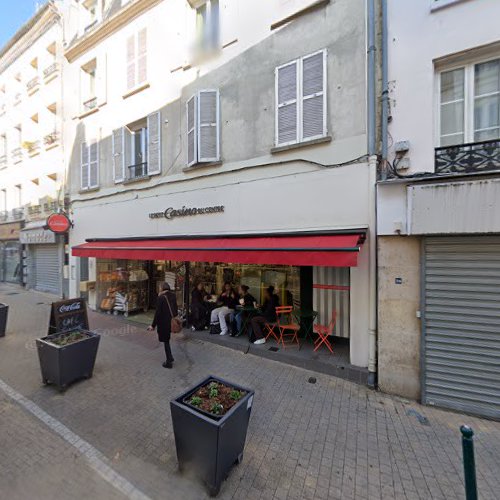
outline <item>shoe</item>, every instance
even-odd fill
[[[256,345],[260,345],[266,343],[266,339],[264,338],[262,338],[257,340],[253,343]]]
[[[221,330],[220,336],[223,336],[228,334],[227,330],[226,332],[222,332]]]
[[[167,361],[162,364],[162,365],[164,368],[168,368],[169,369],[173,368],[172,362],[167,362]]]
[[[192,332],[195,332],[196,330],[195,326],[192,326],[191,329]]]

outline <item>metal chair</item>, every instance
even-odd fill
[[[315,342],[315,346],[314,351],[318,350],[320,346],[324,344],[329,350],[333,355],[333,350],[329,338],[332,334],[336,324],[337,316],[337,311],[333,310],[331,319],[328,325],[324,325],[318,324],[314,325],[314,332],[319,335]]]
[[[294,322],[293,310],[293,306],[276,306],[277,321],[277,325],[279,333],[278,344],[282,344],[283,348],[285,348],[285,338],[287,337],[291,337],[290,341],[286,342],[288,344],[297,343],[298,347],[300,347],[300,345],[298,337],[298,333],[300,329],[300,325]]]

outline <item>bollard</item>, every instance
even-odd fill
[[[462,436],[463,458],[464,468],[465,486],[466,500],[478,500],[477,492],[476,475],[474,454],[473,429],[466,425],[462,425],[460,429]]]

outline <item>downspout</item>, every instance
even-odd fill
[[[381,179],[384,180],[387,178],[387,168],[386,168],[388,157],[388,132],[389,110],[389,99],[388,76],[388,29],[387,24],[388,20],[387,11],[387,0],[381,0],[382,4],[381,50],[382,66],[382,105],[381,128],[381,159],[382,163],[381,174]]]
[[[371,388],[376,386],[377,370],[377,276],[376,213],[376,200],[375,193],[377,176],[376,135],[376,62],[375,53],[376,49],[375,38],[376,29],[375,0],[368,0],[368,12],[367,27],[368,41],[367,46],[367,121],[369,165],[369,223],[368,234],[369,256],[369,316],[368,339],[369,344],[368,371],[368,384]]]

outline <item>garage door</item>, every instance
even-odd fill
[[[60,256],[60,249],[59,245],[37,245],[33,247],[32,264],[33,276],[34,280],[33,287],[37,290],[51,293],[61,295],[61,288],[62,264]]]
[[[424,264],[424,280],[423,355],[424,369],[423,402],[492,418],[500,418],[500,237],[464,237],[436,238],[425,239]]]

